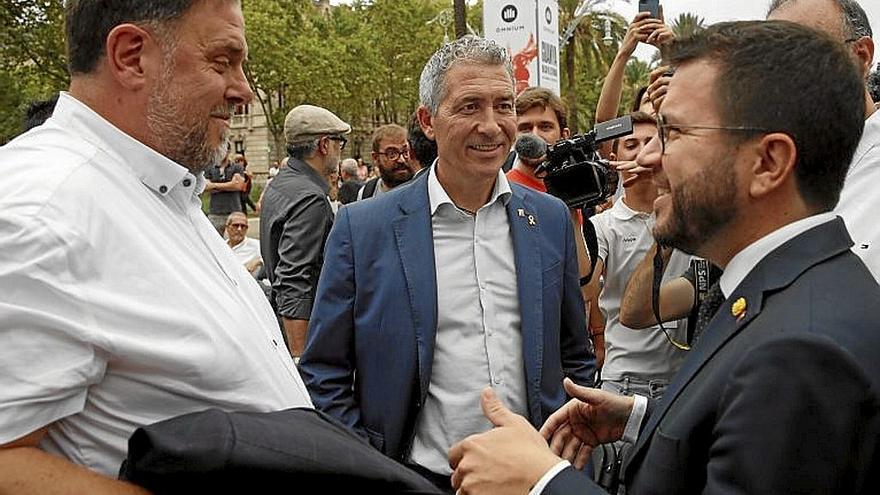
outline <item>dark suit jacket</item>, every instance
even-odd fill
[[[427,188],[429,174],[423,174],[409,183],[371,200],[353,203],[340,210],[327,242],[326,259],[319,283],[317,298],[311,318],[307,346],[299,367],[316,406],[367,437],[374,446],[393,458],[401,459],[409,449],[417,416],[426,396],[431,374],[437,321],[436,282],[430,210]],[[538,426],[567,399],[560,383],[565,375],[582,384],[592,384],[595,368],[587,341],[584,306],[579,286],[574,242],[569,213],[561,201],[511,183],[512,195],[507,206],[515,253],[528,407],[531,423]],[[521,209],[536,219],[535,226],[517,212]]]
[[[862,262],[849,249],[852,243],[839,217],[793,238],[761,260],[721,307],[660,402],[650,414],[629,459],[624,464],[623,475],[630,494],[763,493],[867,494],[880,492],[880,302],[880,288]],[[587,493],[585,481],[570,469],[555,480],[544,494]],[[747,303],[745,316],[739,320],[730,309],[733,302],[741,298]]]
[[[380,454],[365,441],[331,418],[313,409],[298,408],[268,413],[231,413],[215,409],[183,415],[137,429],[130,439],[127,457],[120,470],[120,478],[142,486],[157,494],[228,493],[260,493],[268,491],[265,487],[282,487],[281,492],[336,493],[383,493],[436,494],[442,492],[418,474]]]

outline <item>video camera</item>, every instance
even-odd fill
[[[598,124],[587,133],[560,140],[547,148],[545,161],[538,166],[535,171],[536,176],[542,178],[547,188],[548,193],[562,200],[570,208],[592,207],[604,202],[615,193],[618,183],[618,172],[597,153],[598,144],[630,134],[634,131],[631,116],[625,116]]]

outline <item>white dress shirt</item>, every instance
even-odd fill
[[[880,195],[877,190],[880,179],[880,110],[876,110],[866,121],[862,137],[856,150],[845,180],[835,212],[842,217],[854,242],[853,250],[865,263],[876,280],[880,281],[880,229],[877,224],[877,213],[880,209]]]
[[[500,170],[490,200],[473,215],[457,208],[437,179],[436,168],[432,166],[428,180],[437,284],[437,327],[430,383],[425,403],[417,419],[414,440],[409,460],[439,474],[451,474],[447,451],[456,442],[472,434],[489,430],[493,425],[484,417],[480,404],[480,390],[491,385],[501,400],[515,413],[528,415],[517,282],[513,244],[506,208],[512,192],[505,176]]]
[[[225,410],[270,411],[312,404],[287,350],[270,306],[257,285],[203,214],[198,195],[205,181],[126,134],[68,94],[62,93],[51,119],[0,149],[0,162],[4,163],[6,185],[0,206],[0,443],[8,442],[50,424],[42,449],[114,477],[125,455],[128,438],[137,427],[214,406]]]

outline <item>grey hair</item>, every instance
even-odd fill
[[[510,78],[512,87],[514,83],[512,63],[506,49],[502,47],[493,41],[471,35],[467,35],[445,45],[435,52],[426,64],[421,74],[419,84],[419,94],[421,104],[428,108],[431,114],[435,114],[446,93],[445,75],[454,64],[465,63],[498,66],[503,66]]]
[[[857,39],[863,37],[872,37],[872,31],[868,17],[862,7],[854,0],[831,0],[841,9],[844,34],[848,39]],[[767,17],[781,6],[797,0],[772,0],[768,10]]]
[[[345,158],[340,164],[340,170],[341,172],[351,176],[356,176],[358,171],[358,163],[356,159],[350,158]]]
[[[288,156],[301,160],[302,160],[313,155],[317,149],[320,138],[309,141],[300,143],[288,143],[287,146]]]

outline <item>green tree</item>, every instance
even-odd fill
[[[692,13],[682,13],[676,18],[669,25],[677,37],[681,38],[690,36],[704,29],[705,29],[705,20]]]
[[[593,9],[602,5],[604,0],[590,0],[584,3],[579,0],[560,0],[560,31],[564,32],[570,26],[574,27],[571,39],[561,47],[562,71],[561,85],[563,98],[569,109],[569,126],[573,132],[582,132],[592,123],[603,80],[625,34],[627,23],[623,17],[613,12]],[[609,34],[606,38],[606,26]]]
[[[429,23],[447,4],[440,0],[412,0],[405,2],[378,0],[334,6],[326,15],[307,0],[248,0],[244,6],[251,55],[248,70],[249,79],[270,121],[269,128],[276,142],[276,149],[283,150],[283,120],[287,111],[298,104],[307,103],[329,108],[355,127],[352,146],[354,154],[360,154],[362,144],[374,126],[391,122],[404,124],[418,104],[418,81],[421,70],[430,55],[443,41],[443,28],[437,23]]]
[[[45,99],[69,85],[63,36],[63,7],[60,0],[4,0],[0,5],[0,25],[4,26],[0,33],[0,143],[5,143],[19,132],[24,106],[31,101]]]

